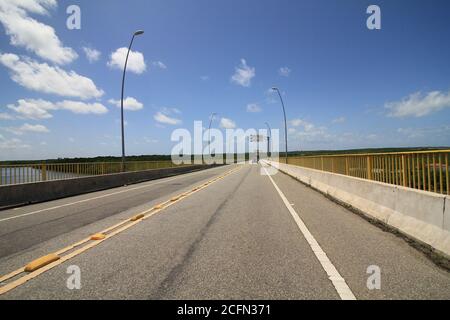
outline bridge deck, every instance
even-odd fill
[[[175,196],[239,166],[228,166],[182,176],[25,207],[0,213],[0,276],[12,271],[34,259],[58,250],[150,208],[173,197],[174,203],[158,213],[134,225],[120,233],[60,264],[1,296],[0,299],[26,298],[75,299],[88,298],[185,299],[341,299],[338,286],[328,278],[326,270],[334,266],[337,275],[342,277],[351,293],[358,299],[450,299],[450,273],[437,266],[424,255],[393,234],[385,232],[358,216],[280,172],[272,180],[261,174],[259,165],[246,165],[200,190],[177,199]],[[79,291],[66,289],[67,269],[71,265],[80,266],[82,287]],[[378,266],[381,270],[381,290],[368,290],[367,283],[369,266]],[[291,214],[297,214],[308,230],[301,229]],[[289,202],[284,202],[280,192]],[[311,245],[315,240],[318,246]]]

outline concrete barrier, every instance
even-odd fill
[[[156,169],[141,171],[87,177],[71,179],[42,182],[12,185],[4,186],[0,186],[0,209],[2,208],[27,204],[47,201],[112,188],[176,175],[214,167],[206,165],[194,165],[171,168]]]
[[[376,220],[396,230],[400,233],[428,247],[448,259],[450,258],[450,197],[443,195],[353,177],[268,161],[268,163],[285,173],[292,176],[306,184],[336,200],[354,208],[371,218]]]

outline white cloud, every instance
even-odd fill
[[[100,103],[84,103],[84,102],[64,100],[64,101],[56,103],[56,105],[59,109],[68,110],[74,113],[79,114],[94,114],[99,115],[104,114],[108,112],[108,110],[105,106]]]
[[[49,15],[48,9],[55,8],[57,4],[56,0],[1,0],[0,3],[2,10],[6,11],[10,10],[14,10],[18,11],[23,14],[27,14],[27,11],[36,14],[45,15]]]
[[[325,127],[315,127],[314,129],[310,130],[303,130],[297,131],[297,130],[293,132],[294,137],[298,139],[300,142],[300,144],[306,142],[310,144],[313,143],[317,144],[324,143],[328,143],[335,142],[336,137],[329,133]]]
[[[100,103],[88,103],[66,100],[55,103],[40,99],[19,99],[16,105],[11,104],[6,107],[18,113],[20,118],[37,120],[40,119],[46,119],[54,117],[49,111],[62,110],[67,110],[77,114],[103,114],[108,112],[108,109]]]
[[[414,129],[410,128],[398,128],[397,131],[398,133],[406,136],[409,138],[414,138],[421,137],[423,134],[421,130]]]
[[[26,88],[34,91],[70,97],[75,97],[83,99],[98,98],[102,96],[104,92],[98,89],[92,80],[86,77],[80,75],[73,71],[67,72],[58,67],[50,66],[45,63],[40,63],[28,58],[21,58],[14,54],[0,54],[0,63],[10,69],[11,73],[11,77],[13,81]]]
[[[290,120],[289,122],[292,126],[297,127],[303,124],[304,121],[301,119],[292,119],[294,120]]]
[[[137,111],[143,109],[143,104],[134,98],[132,97],[126,97],[128,98],[124,99],[124,109],[126,110],[133,111]],[[115,106],[120,108],[121,106],[121,100],[117,100],[111,99],[108,102],[111,104],[115,105]]]
[[[292,70],[287,67],[281,67],[278,71],[279,75],[281,76],[288,77],[290,74]]]
[[[203,81],[207,81],[211,78],[209,77],[210,76],[204,75],[199,78]]]
[[[245,59],[241,59],[241,64],[237,67],[235,69],[235,74],[231,77],[231,81],[237,84],[245,87],[249,87],[251,85],[251,81],[254,76],[255,78],[255,68],[251,67],[248,66]]]
[[[450,107],[450,91],[446,93],[442,93],[439,91],[433,91],[424,95],[419,92],[414,93],[410,95],[402,100],[397,102],[389,102],[385,104],[385,108],[389,110],[388,112],[388,116],[393,117],[422,117],[439,111],[445,108]]]
[[[346,132],[338,134],[330,131],[327,127],[318,125],[299,118],[289,121],[290,128],[288,128],[290,150],[308,150],[329,149],[358,148],[377,145],[378,141],[382,140],[379,135],[372,133],[367,134],[359,133]]]
[[[20,115],[20,117],[37,120],[40,119],[44,119],[53,118],[49,111],[56,109],[55,105],[51,102],[40,99],[37,100],[33,99],[21,99],[17,101],[17,105],[9,104],[11,105],[6,106]]]
[[[299,118],[289,121],[290,128],[288,128],[288,133],[290,137],[294,139],[295,143],[305,146],[305,143],[310,145],[314,144],[318,145],[326,143],[331,143],[336,141],[336,137],[334,135],[330,134],[327,128],[323,126],[317,126],[314,124]]]
[[[423,128],[397,128],[397,132],[410,139],[414,139],[414,142],[417,142],[419,138],[429,138],[429,142],[430,141],[436,142],[438,138],[445,138],[445,140],[448,143],[450,135],[450,125],[445,125],[443,126]]]
[[[52,27],[42,23],[30,17],[28,13],[44,15],[49,15],[49,9],[54,9],[57,5],[56,0],[0,0],[0,23],[2,23],[10,40],[11,45],[22,47],[29,51],[33,52],[37,55],[42,58],[58,64],[66,64],[71,62],[78,57],[77,53],[71,48],[63,46]]]
[[[163,62],[159,61],[155,61],[151,63],[153,64],[152,65],[158,68],[163,69],[167,69],[167,67]]]
[[[339,123],[344,123],[346,120],[346,118],[342,116],[337,118],[336,118],[332,120],[332,123],[336,124]]]
[[[172,116],[172,114],[178,114],[176,115],[182,114],[180,110],[176,108],[170,108],[164,107],[158,112],[154,115],[154,119],[158,122],[157,126],[162,126],[159,124],[163,124],[176,125],[182,123],[182,121]]]
[[[127,66],[127,71],[129,71],[138,74],[142,74],[146,69],[146,65],[143,54],[137,51],[130,51]],[[128,48],[123,47],[116,50],[115,52],[111,53],[110,60],[107,64],[110,68],[116,69],[123,70],[128,50]]]
[[[95,62],[99,60],[101,55],[101,52],[95,49],[87,47],[83,47],[83,50],[86,56],[86,57],[90,63],[91,63]]]
[[[177,114],[181,114],[182,113],[179,109],[175,108],[169,108],[165,107],[161,109],[161,112],[167,115],[169,115],[173,113]]]
[[[154,116],[154,120],[155,120],[160,123],[164,124],[173,125],[177,125],[181,123],[181,120],[179,119],[174,118],[167,115],[162,112],[157,112]]]
[[[16,135],[23,135],[23,134],[28,132],[35,133],[46,133],[51,132],[43,125],[38,125],[40,124],[35,125],[31,125],[31,124],[26,123],[19,127],[14,127],[6,128],[6,130]]]
[[[221,118],[220,123],[220,127],[226,129],[232,129],[236,128],[236,123],[232,120],[228,118]]]
[[[0,136],[0,150],[6,150],[23,149],[27,149],[31,146],[24,143],[19,139],[15,138],[9,139],[7,139],[1,135]]]
[[[35,125],[31,125],[27,123],[20,127],[20,130],[24,132],[31,132],[42,133],[46,133],[51,132],[43,125],[38,125],[40,124]]]
[[[252,103],[247,105],[247,112],[253,113],[257,113],[262,111],[261,107],[257,104],[256,103]]]
[[[15,119],[14,116],[10,115],[12,114],[4,113],[0,113],[0,120],[13,120]]]
[[[296,127],[301,127],[305,130],[303,131],[312,131],[315,127],[315,125],[304,120],[297,118],[299,119],[294,119],[289,122],[291,126]]]

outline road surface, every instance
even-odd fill
[[[260,165],[233,165],[125,187],[0,212],[0,277],[25,265],[36,258],[57,251],[142,212],[147,212],[156,205],[168,201],[169,205],[98,244],[79,253],[1,295],[0,299],[351,299],[450,299],[450,273],[437,266],[424,255],[396,236],[383,230],[282,173],[269,177],[260,173],[265,171]],[[81,289],[70,290],[67,285],[69,265],[80,269]],[[374,269],[380,269],[380,289],[369,290],[367,283]],[[6,284],[25,276],[21,274],[1,284]],[[205,186],[204,183],[216,178],[213,182]],[[178,199],[180,192],[185,195]]]

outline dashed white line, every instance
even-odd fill
[[[293,208],[283,193],[274,181],[267,171],[265,167],[263,167],[267,175],[271,181],[296,223],[315,255],[318,260],[327,274],[329,279],[332,283],[338,294],[342,300],[356,300],[356,298],[342,276],[340,275],[338,271],[329,259],[316,240],[310,232],[302,220]]]

